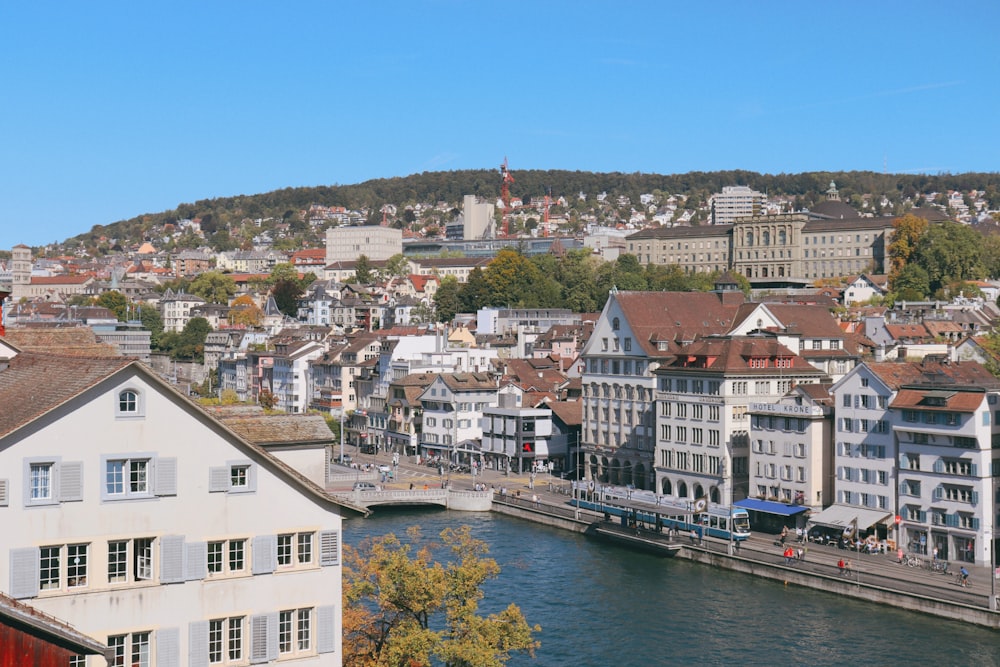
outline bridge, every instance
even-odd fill
[[[359,490],[332,492],[354,504],[369,509],[380,506],[410,506],[435,505],[450,509],[466,511],[487,511],[491,509],[493,493],[488,490],[480,491],[436,488],[432,489],[411,489]]]

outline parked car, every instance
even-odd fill
[[[374,484],[370,482],[363,481],[359,481],[354,484],[353,489],[357,491],[375,491],[379,488]]]
[[[351,464],[353,460],[352,456],[348,454],[343,454],[345,455],[341,456],[339,460],[341,464],[347,465]]]

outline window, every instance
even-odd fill
[[[88,544],[67,545],[67,585],[71,588],[82,587],[87,585],[88,552]]]
[[[149,476],[150,458],[134,458],[106,459],[105,464],[105,498],[146,497],[150,495]]]
[[[138,413],[138,393],[132,390],[126,390],[119,393],[118,406],[119,413],[128,414]]]
[[[30,491],[29,498],[32,503],[39,503],[43,501],[49,501],[53,499],[52,483],[53,463],[48,462],[44,463],[30,463]]]
[[[311,647],[311,609],[300,609],[296,611],[297,621],[297,651],[308,651]]]
[[[60,559],[61,547],[57,546],[40,547],[39,576],[39,590],[58,590],[61,586],[61,576]]]
[[[239,461],[230,461],[224,466],[214,466],[209,469],[209,492],[244,493],[251,493],[256,491],[257,466],[249,461],[241,460]]]
[[[282,567],[291,567],[297,564],[304,565],[313,563],[314,543],[314,532],[303,532],[295,534],[282,534],[277,536],[277,566]]]
[[[222,619],[214,619],[209,621],[208,639],[209,659],[209,664],[220,664],[230,662],[241,662],[244,654],[244,617],[231,617]]]
[[[112,658],[109,664],[113,667],[150,667],[150,632],[137,632],[127,635],[109,636],[107,644],[112,653]],[[131,659],[127,663],[126,658]]]
[[[211,541],[207,543],[207,569],[209,576],[225,574],[237,574],[246,570],[246,539],[233,539],[233,540]]]

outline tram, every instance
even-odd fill
[[[727,540],[742,541],[748,539],[751,533],[749,513],[746,509],[738,507],[729,508],[708,503],[703,511],[695,511],[688,502],[661,498],[657,500],[651,493],[633,492],[605,488],[586,497],[573,499],[568,502],[573,506],[617,517],[623,517],[655,526],[660,524],[664,529],[671,528],[680,533],[687,533],[693,529],[712,537]]]

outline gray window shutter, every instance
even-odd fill
[[[250,622],[251,631],[250,660],[251,664],[259,664],[268,662],[268,620],[266,615],[256,615],[251,617]]]
[[[167,535],[160,538],[160,584],[181,583],[185,581],[184,554],[185,556],[184,536]]]
[[[154,493],[158,496],[177,496],[177,459],[172,457],[170,458],[157,458],[154,467]]]
[[[208,637],[209,625],[208,621],[197,621],[189,623],[188,655],[188,667],[207,667],[209,664]]]
[[[9,506],[9,479],[0,479],[0,507],[4,507]]]
[[[230,478],[230,468],[222,465],[217,467],[211,467],[209,471],[209,492],[226,492],[229,490]]]
[[[278,634],[278,612],[267,614],[267,625],[268,629],[267,640],[267,655],[269,661],[276,661],[279,657]]]
[[[276,568],[276,536],[272,535],[261,535],[253,538],[252,553],[252,575],[273,573]]]
[[[321,531],[319,534],[320,556],[320,566],[334,566],[340,564],[340,554],[339,531],[332,530],[328,531]]]
[[[39,561],[40,555],[37,547],[10,549],[10,596],[16,599],[30,598],[38,595],[39,577]]]
[[[189,581],[194,580],[201,580],[207,578],[207,543],[202,542],[184,544],[185,555],[184,562],[184,578]]]
[[[79,501],[83,500],[83,463],[78,461],[73,462],[63,462],[58,466],[59,472],[59,501]]]
[[[179,656],[180,646],[179,628],[167,628],[156,631],[156,663],[157,667],[180,667],[180,660]]]
[[[336,609],[333,605],[317,607],[316,611],[317,625],[316,633],[317,639],[317,652],[322,654],[334,652],[336,647]]]

